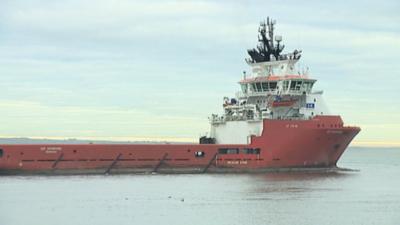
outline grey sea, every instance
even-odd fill
[[[329,224],[355,224],[359,225],[380,224],[400,225],[400,149],[390,148],[350,148],[343,156],[338,164],[341,167],[359,170],[350,172],[320,173],[281,173],[259,174],[227,174],[177,175],[120,175],[98,176],[0,176],[0,225],[79,225],[172,224],[193,225],[202,224],[225,225],[294,224],[298,225]]]

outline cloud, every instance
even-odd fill
[[[205,127],[206,120],[187,116],[175,116],[160,114],[154,114],[150,112],[136,109],[127,109],[116,107],[103,107],[99,108],[93,107],[50,107],[37,102],[15,101],[0,101],[0,113],[7,116],[0,118],[1,128],[1,133],[10,136],[58,137],[70,137],[79,138],[94,137],[108,139],[115,139],[122,140],[123,138],[156,137],[164,138],[173,136],[178,139],[196,139]],[[24,126],[24,131],[19,128]]]
[[[148,35],[164,33],[169,30],[171,34],[179,29],[186,26],[185,21],[191,19],[219,13],[224,9],[217,3],[202,1],[155,1],[151,2],[141,1],[107,1],[101,0],[96,2],[90,1],[75,1],[55,2],[49,1],[45,4],[11,4],[11,10],[4,10],[3,20],[3,26],[13,29],[24,29],[51,34],[68,34],[73,32],[77,34],[81,33],[94,37],[97,35],[119,37],[129,35]],[[189,27],[194,27],[197,25],[193,24]],[[92,31],[101,32],[93,34]]]
[[[388,124],[379,114],[398,121],[398,117],[392,116],[398,109],[399,66],[397,60],[400,47],[398,1],[374,2],[330,2],[312,1],[300,5],[293,1],[257,1],[254,5],[244,1],[111,1],[107,0],[91,1],[73,0],[58,2],[48,0],[24,1],[0,1],[0,77],[2,121],[12,128],[2,127],[4,134],[47,136],[54,134],[70,136],[128,136],[132,133],[151,136],[198,136],[198,132],[208,130],[207,115],[220,111],[221,96],[233,96],[238,87],[235,82],[241,77],[241,71],[248,68],[244,61],[246,49],[254,47],[257,41],[258,22],[269,15],[278,20],[276,33],[283,35],[287,52],[300,47],[304,52],[301,64],[311,68],[311,75],[319,80],[316,87],[324,89],[328,104],[333,111],[344,116],[344,120],[354,124]],[[374,127],[367,126],[360,135],[363,140],[372,139],[376,132]],[[395,124],[393,128],[381,127],[388,134],[397,128]],[[181,128],[179,124],[193,124],[192,128]],[[393,136],[387,134],[388,141]],[[375,106],[384,103],[384,107]]]

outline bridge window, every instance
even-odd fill
[[[246,84],[241,84],[241,88],[243,93],[247,93],[248,85]]]
[[[261,92],[262,90],[261,83],[256,83],[257,92]]]
[[[286,91],[288,89],[289,85],[289,81],[288,80],[284,80],[286,81],[283,81],[283,90]]]
[[[307,92],[310,92],[312,88],[313,84],[313,82],[309,81],[305,81],[303,84],[303,90]]]
[[[252,83],[250,87],[251,87],[251,90],[255,92],[256,90],[257,92],[256,84],[254,83]]]
[[[269,83],[269,87],[272,91],[273,90],[277,88],[277,82],[271,82]]]
[[[3,155],[3,149],[0,149],[0,159]]]
[[[261,85],[261,89],[257,91],[263,91],[263,92],[275,90],[277,87],[277,82],[262,82]],[[258,82],[257,84],[259,84]]]
[[[296,82],[297,81],[291,81],[290,84],[290,90],[295,90]]]
[[[268,91],[269,87],[268,89],[268,83],[264,82],[263,81],[262,86],[263,91]]]
[[[302,81],[294,81],[292,80],[290,84],[290,90],[300,90],[300,89],[302,85]]]

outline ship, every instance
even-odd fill
[[[274,34],[276,21],[269,18],[260,24],[258,31],[258,42],[257,47],[247,50],[249,57],[245,60],[251,69],[250,73],[243,72],[239,81],[240,89],[233,97],[223,97],[222,104],[223,111],[221,115],[213,114],[209,117],[210,131],[199,139],[199,143],[117,144],[97,144],[93,143],[81,144],[0,144],[0,174],[113,174],[136,173],[242,173],[277,171],[291,171],[321,169],[336,169],[338,161],[354,137],[361,131],[358,126],[345,126],[341,116],[330,113],[322,97],[323,92],[314,90],[313,87],[317,80],[310,77],[308,69],[301,69],[297,64],[303,53],[299,50],[283,54],[282,36]]]

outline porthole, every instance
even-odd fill
[[[196,151],[194,155],[196,156],[194,157],[199,157],[197,158],[204,157],[205,156],[205,152],[201,151]]]

